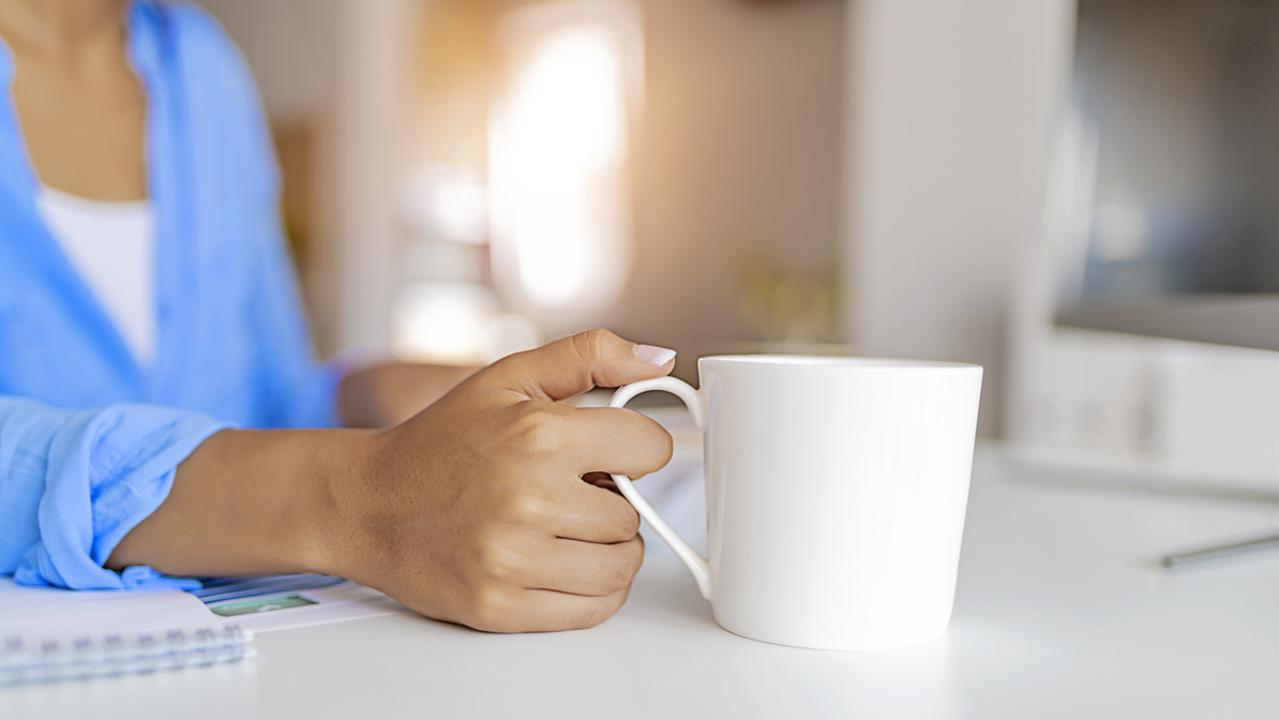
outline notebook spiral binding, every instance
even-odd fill
[[[78,637],[67,640],[32,640],[17,636],[0,638],[0,687],[148,673],[236,662],[253,654],[252,633],[234,625],[187,631],[176,629],[162,633],[146,633],[134,635],[111,634],[98,638]]]

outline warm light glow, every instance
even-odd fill
[[[541,343],[539,335],[527,320],[517,315],[499,312],[497,300],[490,289],[476,284],[444,282],[427,282],[409,286],[399,296],[394,315],[394,349],[397,357],[425,362],[470,365],[487,364],[511,353],[535,347]]]
[[[461,283],[427,283],[406,288],[399,298],[395,312],[393,338],[397,356],[422,361],[463,364],[483,361],[488,342],[487,328],[496,311],[496,302],[489,290],[480,286]]]
[[[487,204],[486,191],[478,172],[463,168],[426,167],[413,172],[404,183],[402,199],[404,214],[416,227],[431,239],[470,244],[483,244],[487,239]]]
[[[631,108],[634,54],[626,33],[635,29],[619,22],[619,16],[599,13],[613,3],[573,2],[530,7],[507,35],[510,64],[507,92],[493,110],[491,144],[494,260],[499,280],[514,283],[521,298],[542,309],[597,307],[613,300],[624,280],[630,257],[630,211],[627,179],[628,119]],[[528,23],[530,10],[541,14]]]

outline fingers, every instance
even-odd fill
[[[539,547],[536,558],[530,561],[519,578],[531,590],[548,590],[577,595],[597,597],[609,596],[628,587],[642,565],[644,550],[642,539],[637,535],[627,541],[613,544],[602,544],[565,539],[553,539]]]
[[[495,383],[533,398],[561,400],[597,387],[613,387],[668,374],[674,367],[675,351],[654,346],[635,344],[606,330],[594,329],[558,340],[540,348],[508,356],[494,364],[484,375],[483,381]]]
[[[640,413],[620,408],[563,408],[566,419],[564,451],[566,461],[572,462],[577,475],[598,471],[637,477],[659,470],[670,461],[673,450],[673,438],[659,423]]]
[[[612,478],[608,473],[600,472],[589,472],[582,476],[581,480],[593,486],[609,490],[615,493],[620,492]]]
[[[546,590],[524,590],[515,601],[522,607],[518,620],[498,618],[487,626],[478,628],[495,632],[543,632],[590,628],[596,626],[616,613],[626,601],[629,591],[629,587],[608,595],[597,597],[564,593]]]
[[[629,503],[610,487],[586,482],[582,478],[601,472],[638,477],[661,468],[669,461],[672,453],[672,438],[659,424],[641,414],[618,408],[572,408],[543,401],[534,401],[541,404],[531,422],[536,423],[536,432],[527,429],[519,435],[531,459],[552,458],[536,475],[536,483],[549,493],[548,502],[538,505],[551,515],[542,517],[558,537],[598,543],[614,543],[632,539],[638,530],[639,518]]]
[[[669,433],[657,422],[639,413],[621,408],[579,408],[544,400],[519,401],[512,409],[512,418],[502,429],[505,434],[498,440],[505,448],[520,452],[539,467],[574,479],[591,472],[605,472],[638,477],[665,467],[673,454],[673,441]]]
[[[555,504],[556,515],[550,523],[557,537],[591,543],[618,543],[632,540],[638,533],[640,522],[637,512],[621,495],[605,488],[579,481],[568,484],[560,490],[561,500]]]

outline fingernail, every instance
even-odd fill
[[[645,362],[657,366],[663,366],[675,358],[677,351],[667,348],[657,346],[641,344],[636,344],[633,349],[633,352],[636,357]]]

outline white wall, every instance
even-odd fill
[[[200,4],[216,17],[235,41],[251,66],[268,112],[276,121],[297,121],[325,112],[332,100],[337,59],[334,49],[340,32],[339,21],[340,0],[199,0]]]
[[[413,0],[379,0],[375,2],[343,2],[339,13],[341,33],[335,50],[338,59],[336,103],[331,119],[331,144],[319,172],[327,179],[321,190],[322,244],[327,248],[316,269],[329,278],[331,305],[328,314],[335,319],[334,346],[340,350],[361,352],[372,356],[389,354],[391,346],[391,308],[400,278],[397,267],[401,253],[397,208],[406,132],[401,122],[408,112],[408,54],[420,17],[421,4]]]
[[[845,229],[848,334],[860,351],[868,354],[968,360],[987,367],[981,427],[984,434],[999,434],[1005,374],[1005,332],[1014,283],[1039,230],[1050,126],[1064,77],[1074,3],[1067,0],[853,0],[847,14]]]
[[[753,316],[743,267],[755,260],[767,260],[780,272],[826,278],[839,253],[839,159],[844,1],[836,0],[781,2],[641,0],[646,35],[647,93],[644,122],[637,140],[636,251],[630,279],[616,307],[600,319],[623,333],[680,349],[678,372],[693,379],[698,355],[758,349],[750,342],[777,341]]]

